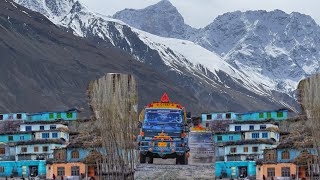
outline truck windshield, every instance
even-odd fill
[[[182,123],[183,117],[183,112],[178,110],[150,110],[145,112],[145,118],[144,122],[147,123]]]
[[[213,133],[205,132],[190,132],[189,135],[189,142],[192,143],[213,143],[212,134]]]

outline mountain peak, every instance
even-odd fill
[[[184,19],[175,6],[173,6],[169,0],[162,0],[156,4],[146,7],[147,8],[137,10],[133,9],[125,9],[116,13],[112,18],[118,19],[138,29],[157,35],[164,37],[172,37],[181,39],[185,39],[188,35],[190,33],[194,31],[194,29],[188,25],[185,24]]]

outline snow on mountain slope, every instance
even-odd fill
[[[171,38],[166,38],[154,35],[137,29],[133,29],[133,31],[137,32],[140,38],[147,44],[155,49],[157,49],[160,44],[172,50],[183,59],[184,58],[191,62],[195,69],[199,65],[205,67],[206,71],[210,71],[214,74],[216,79],[221,83],[223,83],[223,79],[219,79],[217,72],[222,71],[229,75],[237,80],[244,80],[240,83],[245,86],[250,90],[254,91],[261,94],[266,94],[266,90],[259,86],[259,82],[252,81],[251,79],[231,66],[226,62],[222,60],[220,56],[214,53],[209,51],[202,47],[190,41]],[[155,42],[158,46],[153,46]],[[186,64],[186,66],[190,66],[190,64]]]
[[[117,12],[113,17],[121,20],[136,28],[164,37],[180,38],[192,41],[209,50],[218,54],[231,65],[256,82],[268,89],[286,93],[293,96],[295,90],[299,81],[304,78],[320,71],[319,65],[320,53],[320,28],[310,16],[294,12],[289,14],[279,10],[269,11],[251,11],[243,12],[239,11],[226,13],[217,17],[212,23],[201,29],[195,29],[189,31],[181,15],[170,2],[164,0],[156,4],[142,9],[127,9]],[[184,34],[176,34],[176,28],[163,28],[171,26],[163,24],[159,27],[155,26],[150,27],[146,25],[152,24],[155,18],[160,22],[164,17],[169,17],[169,19],[180,19],[176,23]]]
[[[196,44],[189,41],[159,37],[133,28],[123,22],[93,13],[77,1],[71,7],[67,6],[66,10],[59,10],[60,13],[51,13],[53,8],[48,8],[46,3],[42,3],[40,8],[37,4],[30,9],[41,12],[43,9],[50,12],[42,13],[53,21],[60,19],[56,24],[72,29],[74,34],[88,39],[99,45],[108,47],[113,46],[117,47],[129,53],[139,61],[151,66],[158,73],[165,73],[172,77],[177,83],[194,92],[199,99],[208,104],[215,104],[215,108],[226,109],[231,108],[238,109],[242,108],[251,110],[268,106],[269,107],[275,106],[279,107],[285,104],[280,100],[272,97],[274,94],[260,82],[235,69],[222,59],[216,54],[207,50]],[[63,0],[54,0],[56,5]],[[29,3],[23,2],[29,5],[33,1],[29,0]],[[228,101],[230,104],[223,104]],[[278,97],[283,96],[278,93]],[[70,12],[66,13],[69,8]]]

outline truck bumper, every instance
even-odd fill
[[[177,156],[181,156],[186,153],[186,148],[182,147],[169,148],[151,147],[140,147],[140,153],[141,153],[148,156],[156,158],[176,158]]]

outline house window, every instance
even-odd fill
[[[242,120],[242,115],[240,113],[238,116],[238,120]]]
[[[283,112],[277,112],[277,117],[279,118],[283,117]]]
[[[71,169],[71,176],[79,176],[79,166],[72,166]]]
[[[52,113],[49,114],[49,119],[54,119],[54,114]]]
[[[232,141],[233,140],[233,136],[229,136],[229,140]]]
[[[67,118],[72,118],[73,116],[73,114],[69,112],[68,114],[67,112]]]
[[[282,167],[281,170],[282,177],[290,177],[290,167]]]
[[[58,138],[58,134],[59,133],[56,132],[52,133],[52,138]]]
[[[290,159],[290,153],[287,151],[283,151],[281,154],[281,158],[284,159]]]
[[[207,120],[211,120],[212,119],[212,115],[211,114],[207,114]]]
[[[48,146],[43,146],[42,149],[43,152],[48,152]]]
[[[275,175],[275,168],[267,168],[267,177],[274,177]]]
[[[254,130],[254,125],[250,125],[249,128],[249,130]]]
[[[65,174],[65,168],[63,167],[57,167],[57,175],[60,176],[64,176]]]
[[[21,152],[27,152],[27,147],[21,147]]]
[[[248,152],[248,147],[244,147],[243,150],[243,152]]]
[[[57,113],[57,119],[61,119],[61,113]]]
[[[49,138],[49,133],[42,133],[42,137],[43,139],[48,138]]]
[[[252,152],[258,152],[258,148],[259,147],[256,146],[252,147]]]
[[[8,136],[8,141],[13,141],[13,136]]]
[[[45,126],[40,126],[40,130],[45,130],[44,127]]]
[[[17,119],[22,119],[22,114],[17,114]]]
[[[24,136],[22,134],[20,137],[21,142],[22,141],[24,140]]]
[[[267,132],[263,132],[262,134],[262,138],[268,138],[268,133]]]
[[[260,125],[260,128],[261,130],[266,129],[266,125]]]
[[[4,155],[5,153],[5,148],[0,148],[0,154]]]
[[[259,133],[252,133],[252,139],[256,139],[259,138]]]
[[[56,129],[56,125],[50,125],[50,130],[52,130]]]
[[[72,159],[76,159],[79,158],[79,152],[77,151],[72,151],[71,156]]]
[[[271,112],[267,112],[267,118],[270,119],[271,119]]]
[[[241,131],[241,126],[235,126],[235,131]]]
[[[230,149],[230,153],[236,153],[237,152],[237,148],[235,147],[231,147]]]
[[[3,120],[3,115],[0,115],[0,120]]]
[[[0,166],[0,173],[4,173],[4,167],[2,166]]]
[[[259,113],[259,118],[264,118],[264,113]]]
[[[35,146],[34,148],[34,152],[38,152],[39,150],[38,146]]]
[[[231,113],[227,113],[226,115],[226,119],[230,119],[231,117]]]
[[[217,136],[217,140],[220,141],[222,141],[222,136]]]
[[[25,131],[32,131],[32,126],[25,126]]]

